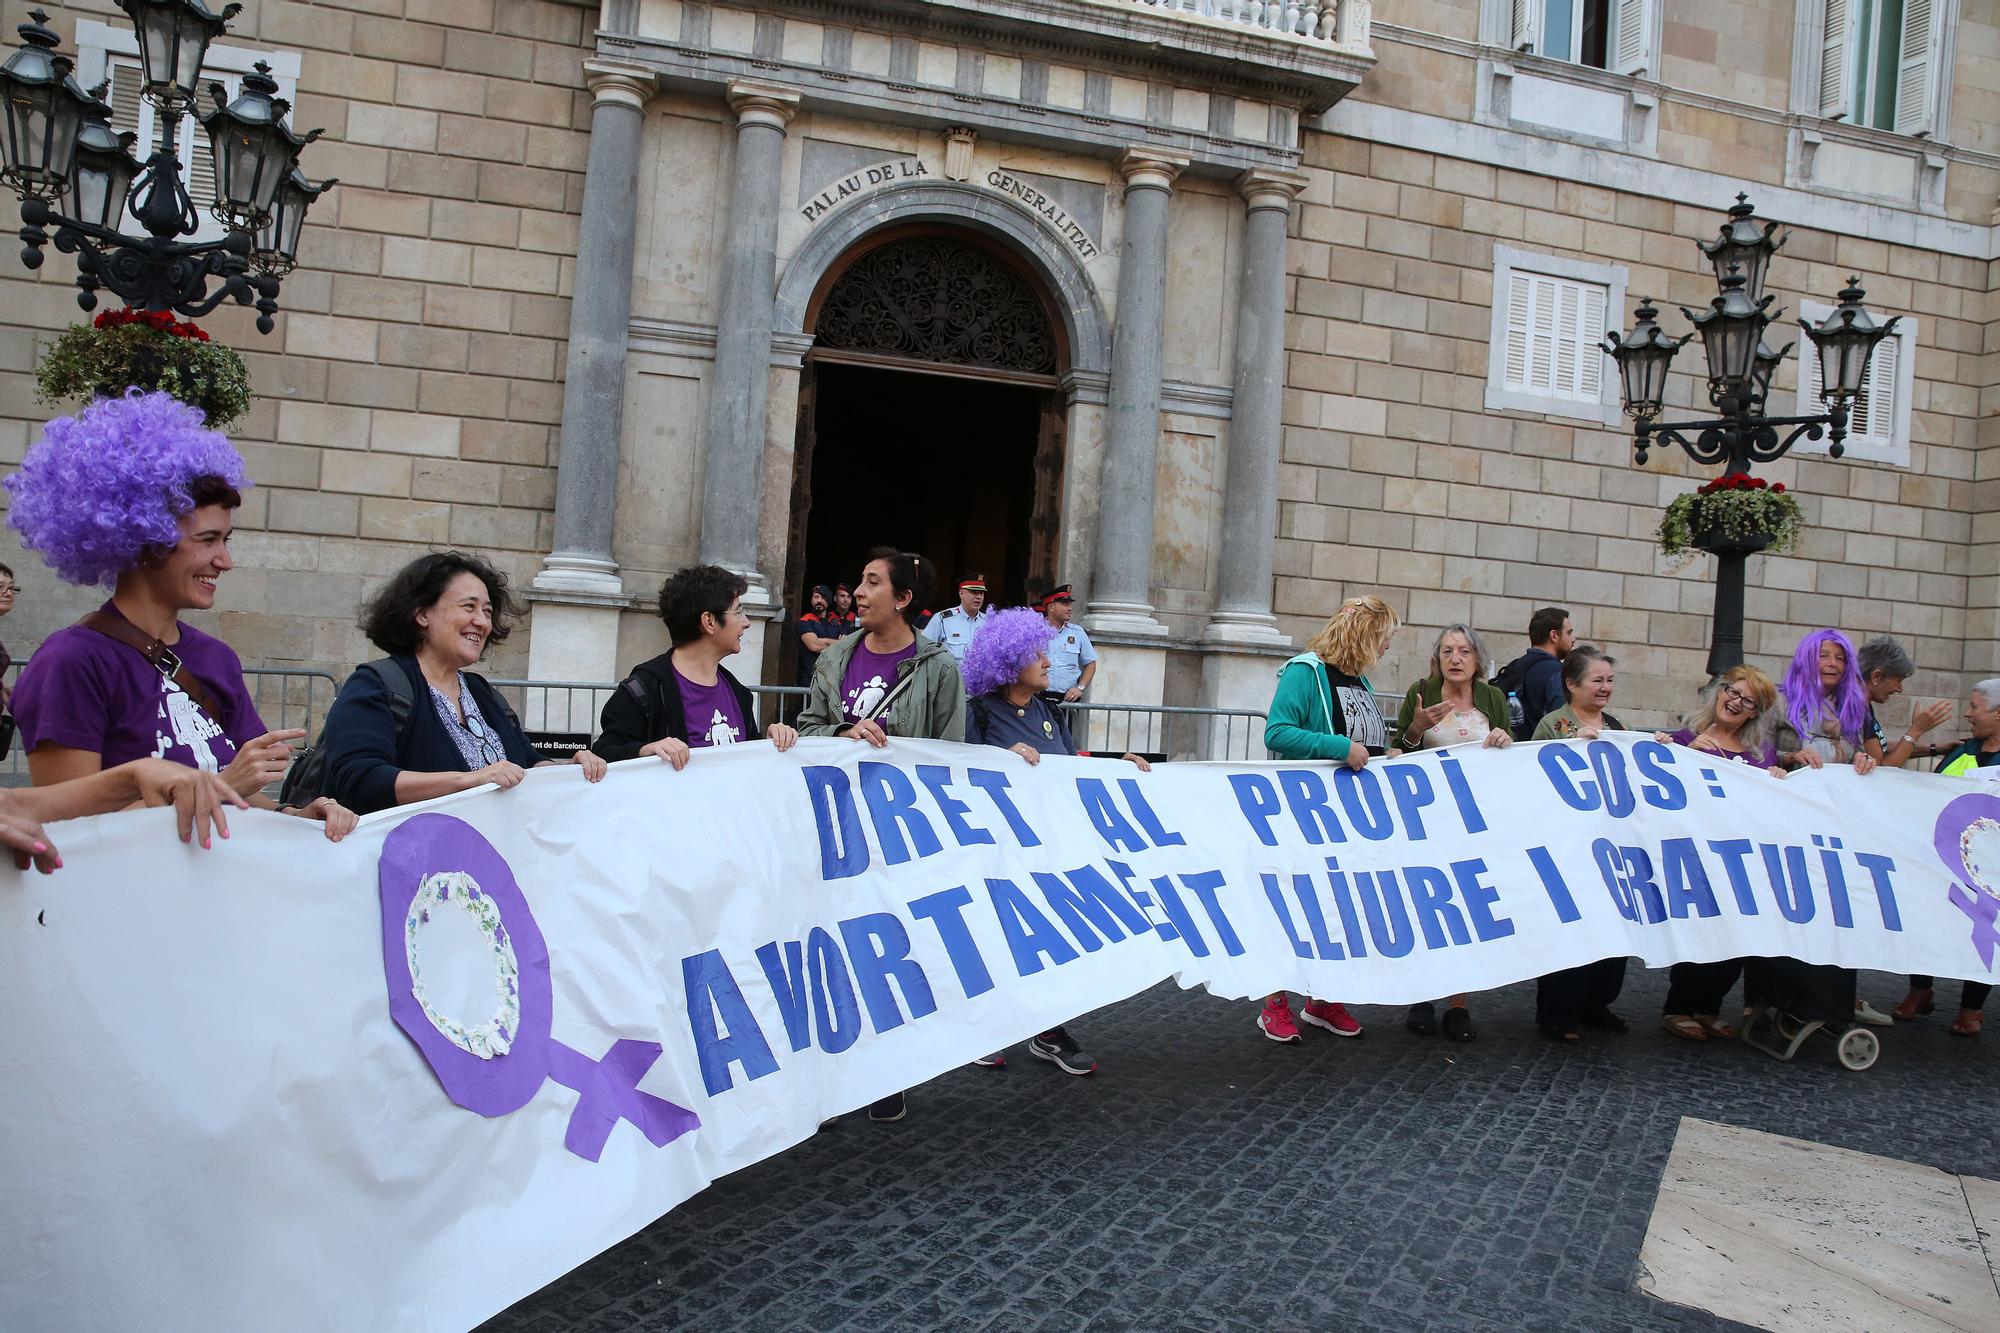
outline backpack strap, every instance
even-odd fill
[[[362,664],[356,670],[369,670],[378,677],[387,692],[390,710],[398,738],[402,737],[412,712],[415,699],[414,686],[407,673],[394,658],[383,658]]]
[[[168,645],[134,626],[128,621],[100,610],[85,615],[76,624],[135,649],[165,678],[171,680],[217,723],[222,722],[222,714],[212,694],[194,675]]]

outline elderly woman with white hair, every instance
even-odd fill
[[[1946,755],[1936,771],[1946,776],[1969,777],[1982,768],[2000,764],[2000,676],[1982,680],[1972,687],[1965,715],[1971,736]],[[1961,986],[1959,1013],[1947,1031],[1956,1036],[1978,1036],[1983,1028],[1983,1008],[1992,988],[1991,984],[1967,980]],[[1907,1021],[1932,1013],[1934,1006],[1934,980],[1931,976],[1910,976],[1910,993],[1891,1011],[1893,1019]]]
[[[1486,679],[1487,652],[1479,634],[1465,623],[1447,625],[1435,640],[1428,677],[1410,687],[1398,716],[1393,742],[1407,752],[1460,746],[1503,747],[1511,742],[1509,708],[1505,696]],[[1464,993],[1447,999],[1442,1031],[1452,1040],[1469,1043],[1476,1035]],[[1419,1035],[1434,1035],[1439,1027],[1434,1004],[1425,1001],[1409,1007],[1405,1027]]]

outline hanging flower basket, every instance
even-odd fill
[[[75,400],[119,396],[128,388],[163,391],[204,413],[208,427],[220,430],[248,410],[250,393],[247,369],[239,356],[191,322],[178,321],[169,313],[126,308],[102,312],[88,325],[72,325],[46,352],[37,371],[38,398],[51,406]]]
[[[1794,548],[1803,525],[1803,514],[1795,498],[1780,483],[1772,484],[1760,478],[1738,473],[1717,478],[1673,500],[1664,512],[1656,534],[1662,551],[1676,568],[1685,565],[1700,551],[1738,550],[1783,552]]]

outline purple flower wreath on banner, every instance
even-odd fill
[[[655,1146],[663,1146],[701,1124],[696,1113],[636,1088],[663,1051],[658,1043],[621,1039],[598,1061],[551,1038],[552,988],[548,947],[507,862],[475,828],[459,819],[439,814],[413,816],[388,836],[378,864],[383,956],[391,1017],[422,1053],[452,1101],[483,1116],[502,1117],[526,1105],[549,1079],[580,1094],[564,1138],[568,1150],[595,1162],[620,1118],[632,1122]],[[464,912],[481,936],[494,980],[494,1006],[490,1012],[452,1016],[433,1003],[423,982],[422,942],[434,917],[445,912]]]
[[[148,546],[171,547],[179,539],[178,519],[194,508],[190,488],[197,479],[214,476],[239,491],[250,487],[242,457],[224,435],[205,427],[203,413],[163,392],[132,390],[119,397],[100,399],[74,416],[52,419],[20,465],[3,483],[12,498],[7,520],[20,534],[24,548],[37,551],[64,581],[78,585],[112,585],[118,574],[136,565]]]
[[[1971,941],[1986,969],[1993,970],[2000,945],[2000,795],[1970,794],[1955,798],[1941,811],[1934,829],[1934,848],[1949,871],[1961,882],[1950,885],[1948,900],[1972,921]]]
[[[975,698],[1013,683],[1024,668],[1046,649],[1055,631],[1041,613],[1027,608],[1013,608],[993,613],[975,635],[966,652],[962,670],[967,694]]]

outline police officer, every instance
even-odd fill
[[[958,586],[960,605],[933,616],[921,631],[925,637],[944,646],[961,666],[973,636],[989,617],[984,608],[987,590],[983,576],[975,574],[962,581]]]
[[[1095,674],[1097,657],[1088,635],[1082,627],[1071,623],[1074,601],[1070,585],[1064,584],[1052,590],[1041,599],[1041,608],[1053,632],[1047,651],[1050,664],[1049,691],[1055,702],[1074,702],[1083,696]]]

